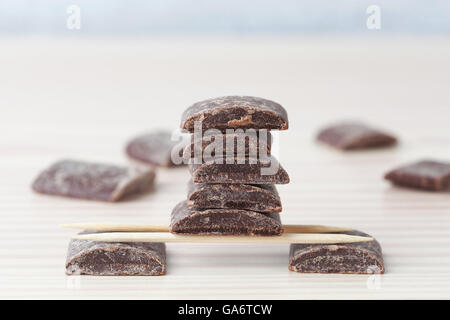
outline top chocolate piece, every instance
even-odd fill
[[[273,101],[251,96],[226,96],[206,100],[198,102],[186,109],[182,116],[181,125],[182,132],[194,132],[194,121],[202,121],[202,126],[203,130],[213,128],[223,130],[230,128],[237,129],[235,128],[249,129],[247,128],[260,129],[288,130],[288,118],[286,110],[279,104]]]
[[[335,148],[343,150],[352,150],[370,148],[390,146],[397,142],[396,138],[386,133],[362,123],[352,122],[343,122],[328,127],[320,131],[317,137],[318,140]]]

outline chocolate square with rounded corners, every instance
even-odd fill
[[[170,131],[160,130],[141,135],[136,137],[127,143],[125,150],[126,153],[129,158],[140,163],[163,167],[173,167],[184,164],[182,160],[182,153],[188,140],[180,138],[175,140],[172,139],[172,134]],[[180,160],[180,164],[174,163],[172,159],[172,152],[178,152]]]
[[[397,139],[393,136],[387,133],[362,123],[354,122],[342,122],[328,127],[320,131],[317,136],[317,140],[337,149],[346,150],[355,150],[384,147],[391,146],[397,143]]]
[[[287,184],[290,180],[288,174],[275,157],[271,156],[265,159],[240,158],[236,157],[230,159],[232,163],[227,163],[227,159],[204,160],[201,164],[190,163],[189,167],[192,177],[192,181],[196,183],[228,183],[251,184]]]
[[[193,209],[207,209],[212,208],[235,209],[250,210],[260,212],[282,212],[282,207],[279,195],[274,184],[262,185],[232,184],[210,184],[194,183],[189,180],[188,189],[187,205]]]
[[[187,132],[194,132],[194,121],[201,121],[203,129],[215,128],[222,130],[229,128],[242,128],[287,130],[289,126],[287,112],[281,105],[273,101],[257,97],[245,96],[225,96],[223,97],[213,98],[198,102],[186,109],[182,116],[181,123],[181,130]]]
[[[383,259],[381,245],[375,239],[372,241],[343,244],[290,244],[289,270],[301,273],[336,273],[345,274],[349,273],[362,274],[369,274],[384,273],[385,269]],[[341,232],[344,234],[362,236],[371,236],[367,234],[359,231]]]
[[[155,173],[153,169],[149,168],[133,168],[121,167],[113,165],[87,162],[74,160],[64,160],[55,163],[41,173],[35,180],[32,185],[33,190],[39,193],[84,199],[114,202],[119,200],[129,195],[143,192],[151,189],[154,183]]]
[[[445,190],[450,188],[450,163],[441,162],[429,160],[424,160],[402,166],[391,171],[386,174],[384,178],[399,186],[435,191]]]
[[[250,133],[246,132],[242,133],[238,132],[232,133],[222,133],[219,135],[212,135],[204,134],[200,140],[195,142],[194,134],[191,135],[191,142],[184,147],[183,158],[187,161],[194,158],[198,154],[203,158],[207,159],[213,157],[219,152],[218,156],[232,154],[241,157],[251,157],[258,158],[261,152],[262,156],[267,156],[271,154],[272,137],[271,133],[267,131],[260,134],[260,130],[256,130]]]
[[[173,210],[171,215],[170,232],[183,234],[222,235],[251,235],[272,236],[281,235],[283,231],[279,214],[277,213],[262,213],[248,210],[230,209],[211,209],[195,210],[188,207],[186,201],[181,201]]]
[[[164,275],[166,272],[166,249],[164,243],[134,242],[104,242],[76,239],[72,239],[69,244],[68,252],[66,262],[66,275],[73,275],[113,276],[151,276]],[[91,232],[81,232],[80,234],[93,233]]]

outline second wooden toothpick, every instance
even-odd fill
[[[90,230],[110,232],[168,232],[169,230],[168,225],[158,224],[136,223],[76,223],[74,224],[64,224],[60,227],[86,230]],[[350,228],[337,227],[318,225],[283,225],[284,233],[325,233],[348,232],[353,230]]]

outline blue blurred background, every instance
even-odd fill
[[[66,34],[87,35],[147,35],[151,34],[200,35],[280,34],[355,34],[371,32],[366,26],[367,15],[366,10],[369,5],[378,5],[381,9],[381,29],[377,34],[450,34],[450,1],[446,0],[311,0],[300,1],[296,0],[234,0],[218,1],[196,0],[154,0],[150,1],[134,0],[14,0],[0,0],[0,35],[62,35]],[[67,9],[71,5],[78,5],[81,11],[81,29],[74,32],[66,27]]]

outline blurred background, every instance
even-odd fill
[[[399,0],[395,1],[337,0],[276,1],[272,0],[246,1],[154,0],[150,1],[86,0],[0,0],[0,101],[4,122],[0,140],[5,151],[12,147],[8,136],[19,132],[25,148],[33,147],[38,150],[51,141],[60,148],[62,154],[83,154],[89,150],[90,156],[105,159],[105,152],[117,152],[118,146],[132,135],[157,127],[177,128],[182,110],[196,101],[220,95],[237,94],[260,96],[278,101],[289,110],[292,137],[298,137],[297,143],[310,143],[316,130],[329,121],[351,118],[365,120],[391,128],[412,128],[421,138],[447,131],[447,118],[442,116],[449,109],[450,39],[450,2],[445,0]]]
[[[0,5],[0,28],[2,34],[23,35],[69,35],[68,29],[65,28],[67,17],[66,9],[72,5],[78,6],[82,11],[82,27],[77,35],[141,36],[158,34],[195,35],[211,35],[274,34],[280,35],[293,34],[342,34],[367,33],[366,22],[367,17],[366,10],[371,5],[379,6],[382,10],[382,28],[384,33],[421,34],[448,34],[450,30],[450,3],[445,0],[377,0],[306,0],[302,1],[290,0],[250,0],[246,1],[232,0],[225,1],[189,0],[153,0],[149,1],[131,0],[127,1],[115,0],[74,0],[70,1],[34,0],[1,0]]]

